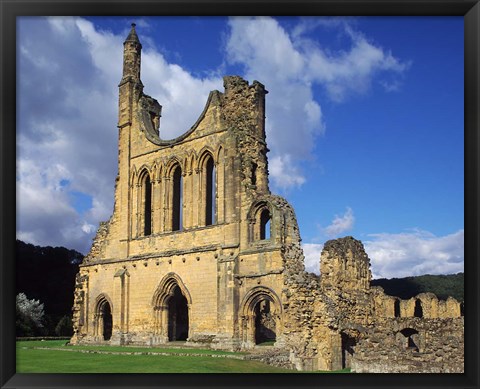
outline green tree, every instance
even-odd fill
[[[29,300],[24,293],[19,293],[16,297],[16,332],[17,336],[34,336],[38,335],[42,332],[44,325],[43,326],[44,314],[44,305],[38,300]]]
[[[376,279],[371,282],[371,286],[381,286],[384,290],[386,294],[406,299],[413,297],[420,293],[429,292],[434,293],[439,299],[446,300],[450,295],[460,302],[464,302],[464,273],[448,275],[428,275],[414,276],[402,278],[384,279]]]
[[[72,336],[73,334],[73,329],[72,320],[70,316],[68,315],[64,315],[60,320],[57,325],[55,329],[55,332],[57,336]]]

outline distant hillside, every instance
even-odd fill
[[[79,252],[62,247],[44,247],[36,246],[16,240],[16,294],[22,292],[26,294],[29,299],[35,299],[44,304],[44,309],[46,314],[54,318],[58,318],[67,315],[71,315],[71,310],[73,303],[73,299],[75,276],[78,271],[83,255]]]
[[[384,290],[386,294],[399,297],[403,299],[408,299],[415,296],[420,293],[425,292],[432,292],[440,299],[446,300],[450,295],[462,303],[464,300],[464,273],[460,273],[449,275],[427,275],[388,279],[376,279],[371,281],[371,286],[381,286]]]

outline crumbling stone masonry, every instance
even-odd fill
[[[349,237],[326,242],[321,257],[321,278],[305,272],[301,239],[294,211],[286,200],[270,192],[265,127],[265,87],[256,80],[251,84],[237,76],[224,77],[224,92],[211,91],[204,109],[196,123],[183,135],[168,141],[160,138],[161,105],[153,98],[144,94],[140,74],[142,47],[133,25],[124,45],[123,75],[119,85],[119,137],[118,174],[115,185],[114,211],[109,221],[101,223],[91,249],[81,265],[77,276],[73,311],[74,333],[71,344],[157,345],[183,339],[189,345],[233,350],[252,349],[253,356],[274,364],[300,370],[333,370],[349,367],[358,372],[396,371],[463,372],[463,320],[458,302],[451,298],[444,302],[429,294],[422,294],[406,302],[384,294],[381,288],[370,287],[370,262],[361,242]],[[256,346],[269,341],[273,346]]]
[[[464,371],[464,319],[460,310],[460,304],[452,297],[443,302],[431,293],[423,293],[407,301],[386,295],[381,287],[370,287],[370,262],[361,242],[350,237],[325,242],[320,261],[321,275],[319,279],[303,272],[291,282],[285,309],[285,340],[291,352],[291,360],[299,370],[335,370],[349,367],[356,372],[452,372],[459,373]]]

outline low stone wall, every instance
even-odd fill
[[[270,365],[279,367],[289,369],[295,370],[295,365],[292,363],[289,351],[284,349],[274,348],[267,348],[266,346],[264,350],[260,349],[263,347],[258,347],[254,350],[251,350],[252,354],[244,356],[244,359],[249,360],[257,360]]]

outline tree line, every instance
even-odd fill
[[[72,336],[72,327],[71,322],[75,277],[84,254],[62,247],[40,247],[17,240],[16,245],[16,336]]]
[[[460,302],[464,302],[464,272],[460,273],[448,275],[426,275],[387,279],[375,279],[371,281],[371,286],[381,286],[384,290],[386,294],[406,299],[413,297],[420,293],[430,292],[435,294],[439,299],[446,300],[449,296],[453,297]]]

